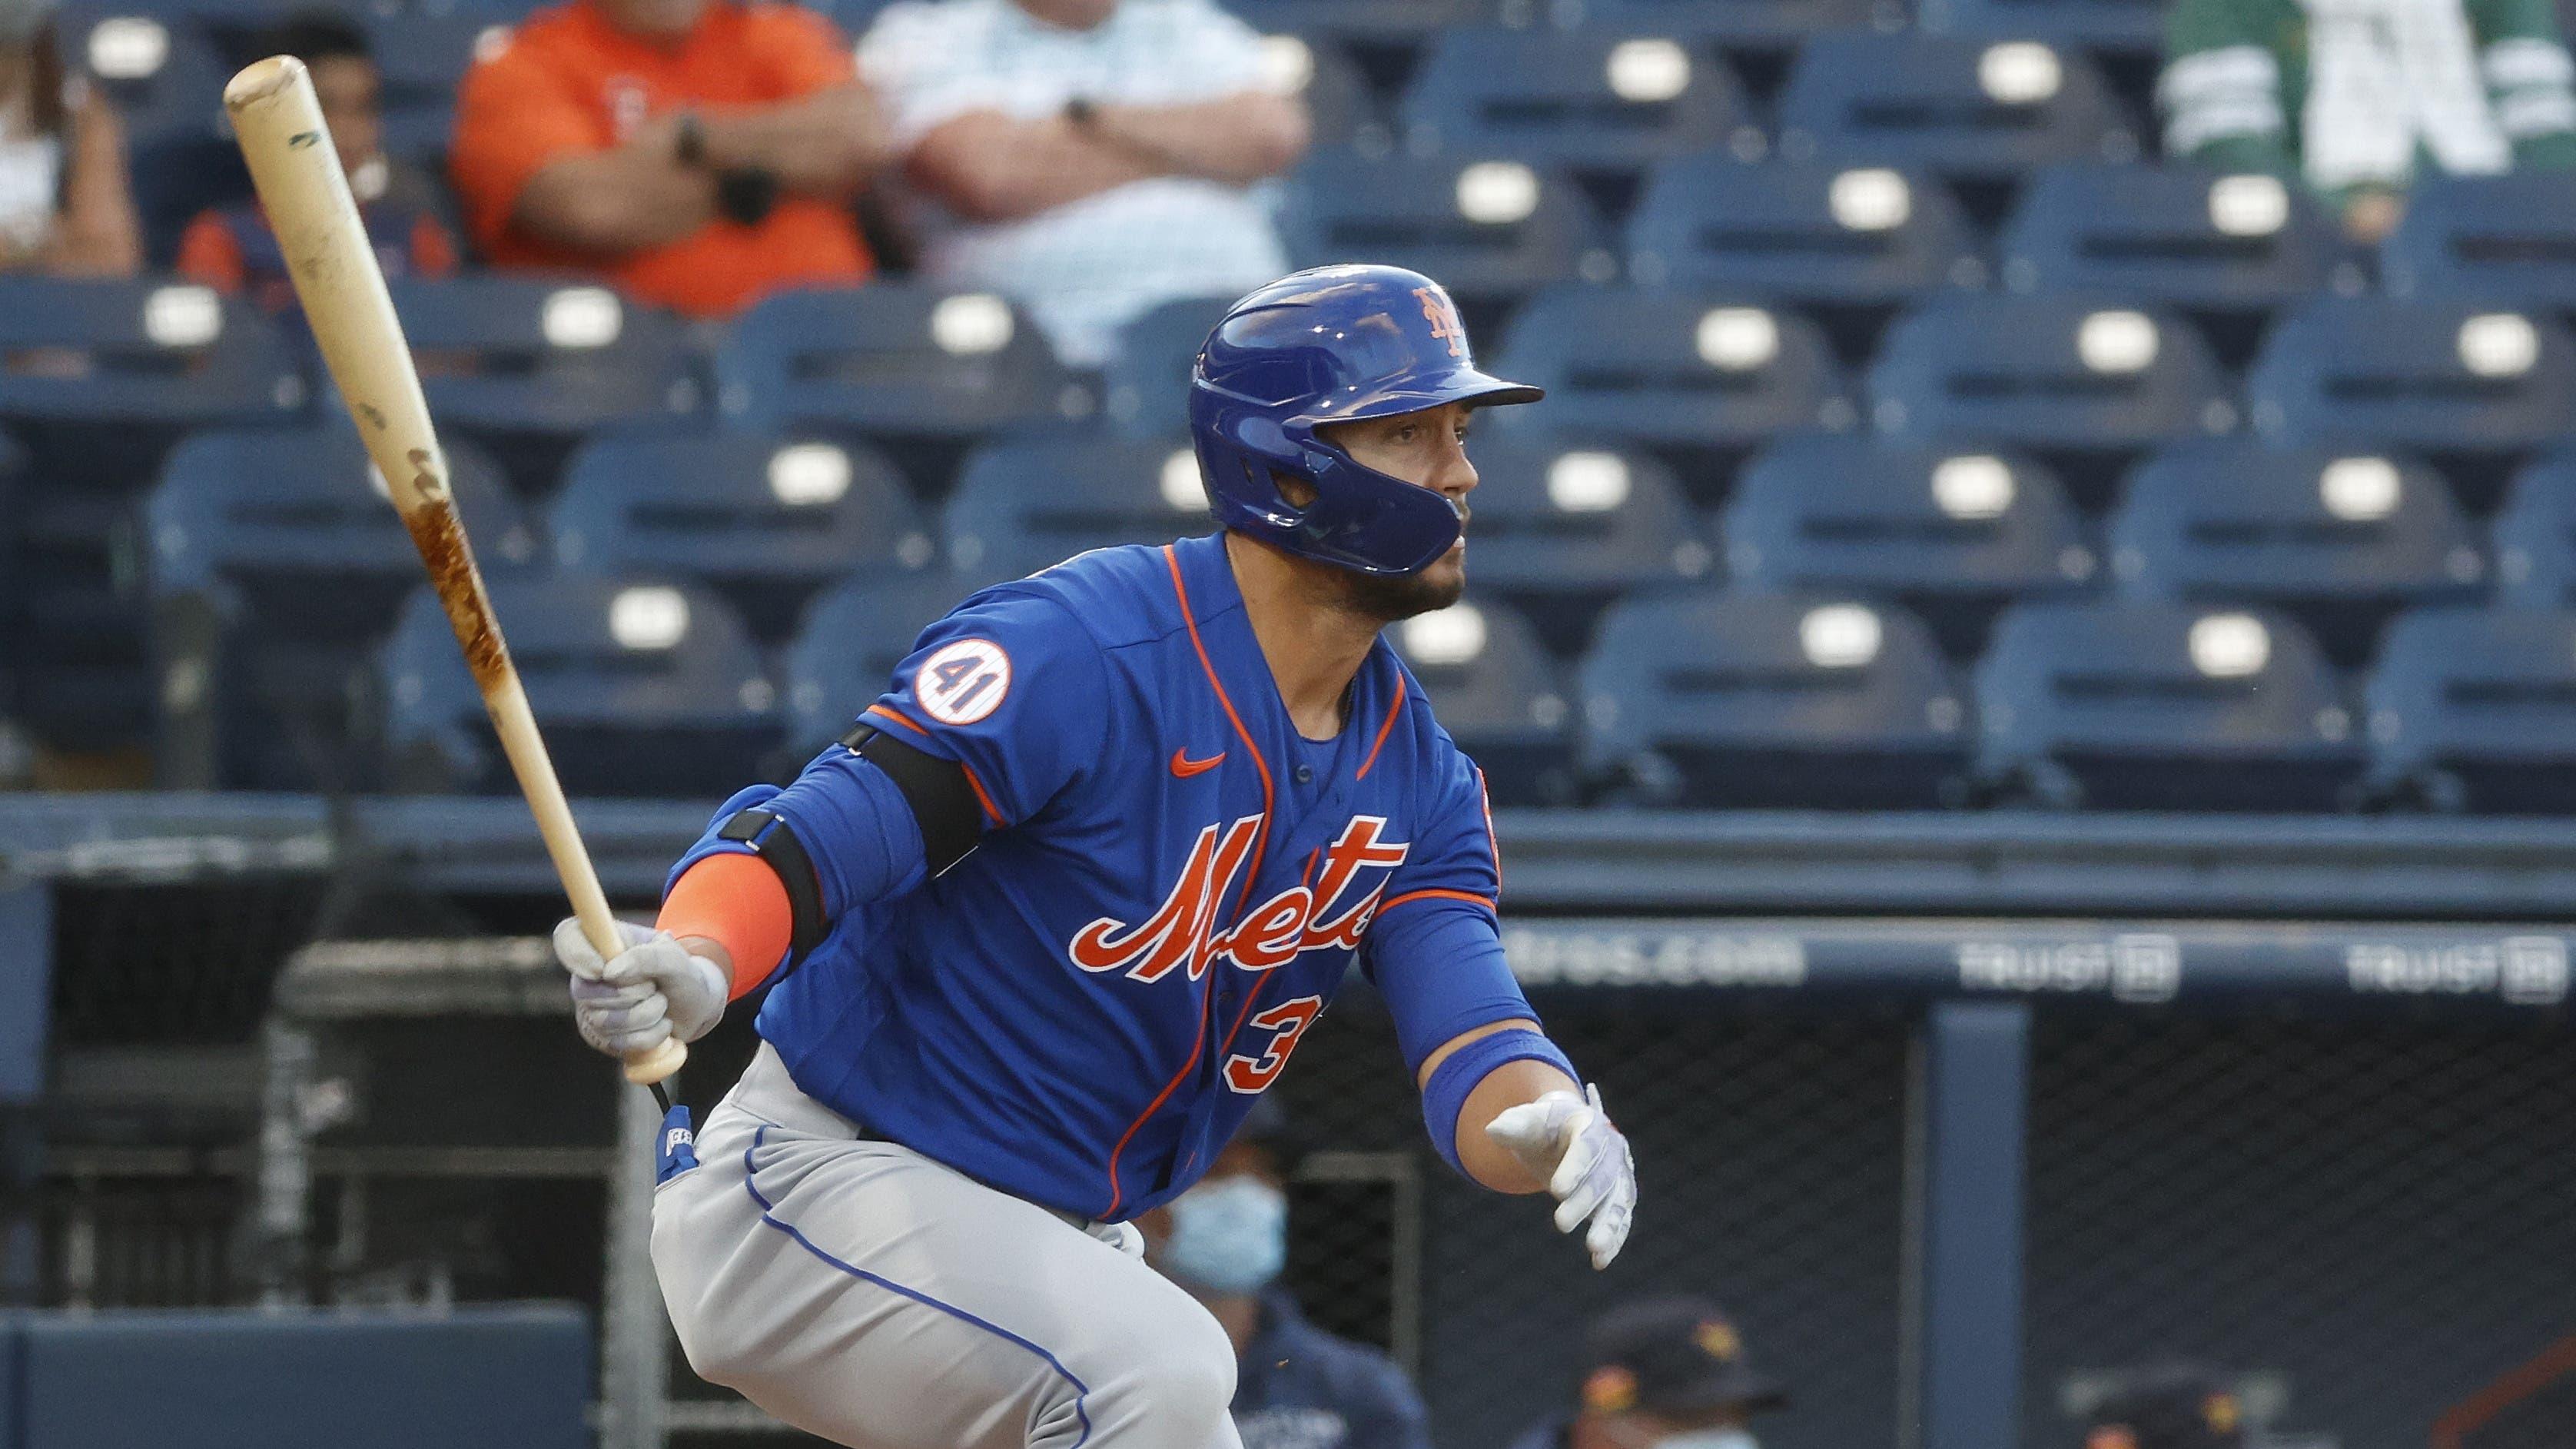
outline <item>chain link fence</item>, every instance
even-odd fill
[[[2087,1385],[2126,1368],[2182,1358],[2241,1378],[2259,1433],[2278,1443],[2358,1449],[2564,1449],[2576,1406],[2576,1084],[2576,1046],[2558,1009],[2470,1017],[2427,1009],[2316,1009],[2288,1000],[2248,1007],[2036,1005],[2030,1068],[2024,1446],[2074,1449]],[[1766,1449],[1909,1445],[1920,1356],[1913,1248],[1922,1154],[1918,995],[1541,984],[1533,1002],[1635,1139],[1644,1191],[1635,1239],[1612,1271],[1595,1275],[1537,1204],[1473,1191],[1433,1158],[1383,1009],[1356,984],[1310,1036],[1278,1090],[1303,1152],[1293,1185],[1288,1289],[1321,1326],[1386,1349],[1418,1377],[1442,1449],[1495,1449],[1573,1401],[1584,1320],[1625,1297],[1680,1291],[1714,1296],[1796,1402],[1759,1424]],[[67,888],[58,908],[53,1090],[14,1199],[20,1300],[97,1307],[289,1300],[376,1304],[557,1297],[601,1305],[619,1088],[554,1015],[451,1014],[317,1031],[311,1086],[294,1103],[313,1145],[309,1219],[289,1261],[254,1231],[262,1029],[287,958],[335,921],[427,923],[461,938],[536,932],[554,908],[539,896],[345,908],[316,880],[262,877],[226,886]],[[672,1443],[709,1446],[802,1443],[690,1375],[672,1355]],[[686,1091],[703,1108],[719,1096],[754,1044],[739,1018],[695,1052]]]

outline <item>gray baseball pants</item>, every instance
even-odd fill
[[[653,1208],[652,1255],[670,1317],[693,1369],[795,1427],[854,1449],[1241,1449],[1228,1410],[1236,1375],[1231,1341],[1201,1305],[1094,1226],[991,1189],[905,1147],[858,1138],[858,1127],[802,1093],[766,1043],[739,1083],[709,1115],[696,1144],[700,1164],[658,1187]]]

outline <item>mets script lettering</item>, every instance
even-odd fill
[[[1083,928],[1067,946],[1070,962],[1088,972],[1124,971],[1131,979],[1152,982],[1184,967],[1190,980],[1199,979],[1214,962],[1229,957],[1242,970],[1265,971],[1284,965],[1310,949],[1356,949],[1393,870],[1405,860],[1410,844],[1385,841],[1385,818],[1355,815],[1325,852],[1312,884],[1293,886],[1250,910],[1231,929],[1217,929],[1223,902],[1262,828],[1263,816],[1257,814],[1202,829],[1179,877],[1158,909],[1139,925],[1104,916]],[[1352,894],[1362,872],[1377,873],[1367,890]]]

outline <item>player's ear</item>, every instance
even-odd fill
[[[1271,475],[1273,483],[1280,495],[1290,506],[1303,509],[1312,505],[1318,496],[1317,491],[1313,485],[1305,480],[1285,474],[1275,472]]]

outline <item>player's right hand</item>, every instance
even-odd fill
[[[725,971],[714,962],[691,954],[670,934],[620,920],[617,926],[624,949],[604,961],[575,919],[566,918],[556,928],[551,939],[556,956],[571,975],[570,991],[577,1027],[583,1039],[595,1049],[621,1059],[637,1058],[675,1035],[683,1044],[699,1039],[721,1019],[731,986]]]

